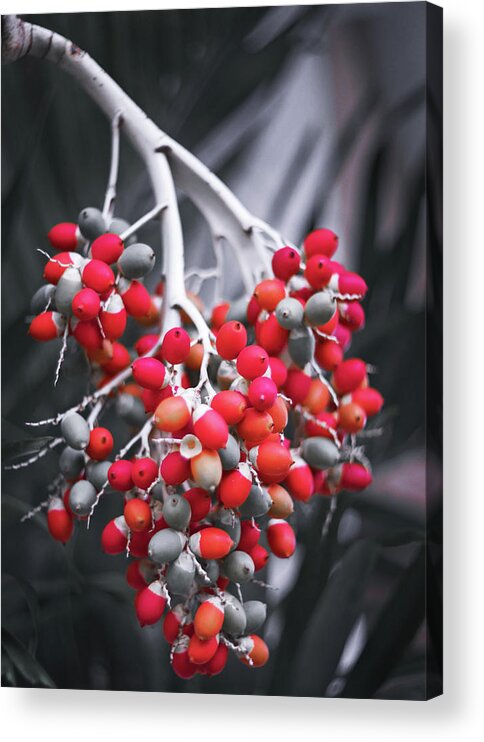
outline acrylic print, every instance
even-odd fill
[[[425,3],[238,8],[2,17],[3,379],[2,606],[2,683],[6,686],[197,693],[425,700],[442,691],[441,520],[441,9]]]

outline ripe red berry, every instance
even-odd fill
[[[162,400],[156,409],[155,414],[155,423],[158,428],[166,432],[175,432],[180,430],[187,426],[191,418],[191,410],[186,401],[182,396],[171,396]]]
[[[277,397],[273,405],[267,410],[274,423],[273,432],[276,433],[282,433],[286,427],[288,422],[288,411],[287,404],[281,397]]]
[[[190,505],[191,511],[191,522],[197,522],[203,520],[209,513],[212,504],[210,495],[206,490],[199,487],[194,487],[184,492],[183,495]]]
[[[108,264],[116,263],[122,254],[124,249],[124,244],[118,234],[106,233],[98,237],[92,242],[91,249],[91,254],[94,259],[102,261]]]
[[[134,485],[139,488],[145,490],[154,482],[158,475],[158,465],[151,457],[144,457],[135,460],[132,464],[131,471],[131,477]]]
[[[286,282],[293,276],[299,272],[300,264],[300,255],[296,250],[288,246],[281,248],[274,253],[272,260],[272,267],[275,277],[285,282]]]
[[[359,405],[369,417],[375,415],[381,410],[384,401],[382,395],[377,390],[370,387],[357,389],[349,396],[348,401],[351,401]],[[344,397],[342,401],[347,401]]]
[[[138,591],[145,588],[148,584],[140,568],[141,560],[136,559],[129,564],[126,571],[125,576],[127,582],[129,586]]]
[[[228,312],[230,308],[230,304],[228,302],[224,302],[215,306],[212,311],[211,315],[210,324],[213,329],[217,330],[222,326],[225,321]]]
[[[98,316],[101,305],[98,293],[89,288],[84,288],[77,293],[72,302],[72,307],[73,313],[79,320],[91,320]]]
[[[312,288],[318,290],[327,285],[331,277],[330,261],[322,255],[313,255],[307,262],[304,274],[306,279]]]
[[[133,488],[132,473],[132,462],[122,459],[113,463],[110,467],[108,473],[108,481],[112,488],[118,491],[125,492]]]
[[[224,448],[227,443],[229,433],[227,423],[221,414],[207,405],[202,404],[195,409],[192,416],[194,433],[199,439],[203,447],[209,449],[217,449]]]
[[[101,542],[104,552],[110,555],[114,555],[122,553],[126,548],[128,541],[129,530],[123,515],[116,518],[108,522],[103,531],[101,538]]]
[[[113,272],[109,266],[102,261],[93,259],[87,262],[83,268],[81,274],[82,280],[85,286],[92,289],[100,294],[104,294],[105,293],[114,286],[115,280]]]
[[[281,519],[270,519],[267,529],[267,537],[270,549],[278,558],[288,558],[294,553],[296,546],[296,540],[294,532],[290,524]]]
[[[328,340],[317,339],[314,356],[316,361],[321,368],[332,373],[343,360],[343,349],[339,343]]]
[[[182,456],[178,451],[173,451],[166,456],[162,461],[160,467],[160,475],[166,484],[175,486],[184,483],[191,475],[190,461]]]
[[[265,279],[257,285],[254,291],[254,296],[260,308],[270,312],[274,311],[278,303],[285,298],[285,294],[286,294],[284,285],[279,279]]]
[[[153,349],[157,343],[159,338],[158,334],[153,333],[151,334],[143,335],[135,343],[134,347],[138,356],[143,356]]]
[[[242,439],[256,443],[261,442],[273,432],[274,424],[272,418],[268,412],[260,412],[253,408],[248,408],[245,413],[242,421],[237,426],[237,432]]]
[[[231,390],[226,390],[218,393],[212,398],[211,403],[212,408],[218,412],[224,419],[228,425],[234,425],[241,421],[247,407],[247,400],[240,392]]]
[[[236,358],[240,352],[247,344],[247,332],[243,324],[237,321],[231,321],[222,325],[217,335],[216,342],[216,348],[219,355],[226,360],[231,360]]]
[[[111,347],[112,351],[111,358],[106,362],[102,363],[102,367],[107,374],[115,375],[129,366],[131,362],[131,358],[128,349],[122,344],[118,342],[113,342]]]
[[[197,665],[202,665],[210,661],[214,656],[218,648],[219,642],[217,636],[213,636],[206,640],[201,639],[195,634],[190,639],[188,647],[188,655],[191,662]]]
[[[162,362],[152,357],[139,358],[134,361],[132,365],[133,375],[137,383],[144,388],[156,391],[160,390],[163,386],[165,381],[166,369]]]
[[[244,348],[240,353],[237,358],[236,364],[238,373],[245,378],[249,380],[252,380],[265,373],[269,365],[269,360],[268,353],[261,347],[257,345],[251,345]]]
[[[310,466],[301,458],[294,455],[294,464],[290,469],[284,483],[293,498],[304,502],[308,501],[314,492],[314,479]]]
[[[110,431],[103,427],[96,427],[90,431],[89,443],[86,449],[86,452],[90,458],[100,461],[108,457],[112,450],[114,444],[113,437]]]
[[[371,484],[372,480],[371,472],[362,465],[358,463],[350,463],[348,462],[340,465],[339,478],[338,484],[341,489],[345,489],[351,491],[360,491],[367,488]]]
[[[269,650],[266,644],[259,636],[253,634],[243,640],[247,649],[247,653],[250,661],[243,655],[238,655],[241,661],[250,667],[256,668],[261,667],[266,664],[269,658]]]
[[[141,626],[152,625],[161,619],[167,602],[166,598],[163,593],[163,589],[159,581],[155,581],[148,586],[138,592],[135,599],[135,607],[138,620]]]
[[[47,523],[49,532],[54,539],[59,541],[65,544],[70,538],[73,531],[73,521],[72,517],[67,510],[62,499],[58,497],[53,497],[49,503],[47,515]]]
[[[151,509],[147,502],[138,498],[134,498],[126,502],[124,509],[124,518],[130,530],[137,532],[145,531],[150,527],[152,519],[152,514]]]
[[[362,305],[357,301],[352,301],[350,302],[339,302],[338,307],[340,321],[353,332],[359,330],[364,326],[365,320],[365,315]]]
[[[211,660],[200,668],[203,673],[211,677],[220,674],[225,667],[228,657],[228,647],[224,643],[220,642],[214,655]]]
[[[46,281],[56,286],[65,269],[73,265],[78,265],[82,259],[80,255],[72,252],[61,252],[47,262],[44,268],[43,276]]]
[[[198,667],[190,661],[188,654],[188,648],[189,640],[188,636],[182,636],[176,639],[172,659],[172,668],[176,675],[181,678],[187,680],[193,677],[198,672]]]
[[[198,608],[194,617],[194,628],[195,634],[199,639],[206,640],[216,636],[222,629],[224,618],[224,611],[222,603],[218,597],[211,597],[203,602]]]
[[[66,251],[76,251],[78,244],[78,229],[77,224],[69,222],[63,222],[52,227],[47,236],[52,247],[57,250]]]
[[[287,378],[287,369],[284,363],[281,359],[274,357],[269,357],[269,364],[271,373],[271,377],[275,383],[279,390],[282,388]]]
[[[257,545],[261,534],[261,530],[255,521],[251,520],[245,520],[241,522],[241,535],[237,546],[237,550],[246,552],[250,554],[251,550]]]
[[[257,343],[270,355],[275,356],[282,352],[287,343],[289,336],[289,331],[283,328],[279,323],[275,314],[271,314],[267,318],[257,321],[255,325],[255,335]]]
[[[264,568],[269,558],[269,554],[267,550],[260,544],[258,544],[252,548],[249,553],[253,561],[256,572]]]
[[[274,441],[264,441],[258,446],[252,449],[249,456],[253,464],[257,470],[262,480],[270,482],[281,481],[286,477],[293,462],[290,451],[281,443]]]
[[[119,294],[113,294],[108,301],[106,306],[100,312],[99,317],[102,329],[105,337],[110,340],[116,340],[122,336],[125,330],[127,322],[127,313],[122,300]]]
[[[253,407],[260,411],[268,410],[275,402],[277,398],[277,387],[273,380],[267,377],[262,376],[253,380],[250,384],[248,394],[249,400]]]
[[[337,249],[338,245],[338,236],[332,231],[328,229],[322,228],[313,231],[307,235],[304,241],[304,251],[307,259],[315,255],[324,255],[329,258],[333,256]]]
[[[227,532],[221,529],[214,527],[207,527],[196,533],[191,536],[189,542],[190,549],[199,557],[203,559],[220,559],[226,556],[234,545],[233,541]]]
[[[65,318],[57,312],[47,311],[40,314],[32,320],[29,329],[29,334],[37,341],[45,342],[54,339],[62,334],[65,328]]]
[[[246,462],[241,462],[232,470],[224,473],[218,489],[218,496],[221,503],[227,508],[237,508],[244,503],[248,496],[252,485],[252,477],[250,469]]]
[[[368,288],[366,283],[362,277],[356,273],[346,272],[339,274],[333,274],[329,283],[330,288],[344,295],[361,298],[366,294]]]
[[[366,423],[366,414],[363,408],[355,403],[351,402],[341,405],[338,409],[338,427],[347,433],[353,434],[358,432],[363,429]]]
[[[143,284],[136,280],[130,281],[121,278],[118,289],[127,312],[131,316],[137,319],[146,317],[149,313],[151,308],[151,298],[149,292]]]
[[[161,353],[164,359],[169,363],[173,365],[184,363],[190,352],[190,337],[184,328],[176,327],[169,330],[164,336],[161,347]]]
[[[302,404],[304,400],[307,396],[310,390],[311,384],[311,378],[301,370],[297,369],[290,369],[288,372],[288,376],[283,388],[285,395],[292,401],[293,405]]]
[[[335,391],[340,395],[347,394],[354,391],[364,383],[367,379],[366,363],[360,359],[354,358],[343,361],[335,370],[332,378]]]

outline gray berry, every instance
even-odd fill
[[[223,572],[227,578],[236,583],[243,583],[249,581],[253,577],[255,569],[254,563],[250,555],[243,551],[233,551],[223,560]]]
[[[304,315],[305,313],[305,319],[308,324],[314,326],[319,326],[324,324],[330,320],[335,312],[336,306],[334,299],[328,291],[321,291],[314,294],[310,297],[305,306]]]
[[[107,482],[108,478],[107,474],[112,462],[107,460],[105,461],[90,461],[86,467],[86,478],[97,490],[101,490],[104,484]]]
[[[272,501],[268,493],[262,489],[259,485],[255,484],[251,488],[248,496],[244,503],[239,508],[239,512],[242,518],[258,517],[266,514],[272,506]]]
[[[174,561],[180,554],[186,542],[186,538],[180,531],[169,528],[157,532],[151,539],[148,545],[148,555],[151,560],[159,564]]]
[[[88,423],[86,421],[79,413],[72,412],[65,415],[61,423],[61,432],[68,445],[72,448],[78,451],[84,450],[88,445],[90,437],[90,431]]]
[[[71,267],[65,269],[56,286],[54,297],[57,310],[63,315],[68,317],[72,315],[72,301],[76,295],[82,288],[82,283],[79,269]]]
[[[106,224],[103,216],[100,210],[94,207],[85,207],[80,213],[78,217],[78,223],[80,231],[84,238],[89,241],[92,241],[101,235],[106,232]]]
[[[168,589],[172,593],[179,595],[186,595],[192,586],[195,574],[195,566],[193,557],[188,552],[183,552],[169,565],[166,575]]]
[[[143,403],[139,398],[129,394],[120,394],[116,401],[116,412],[124,421],[130,425],[138,426],[143,424],[146,420],[147,413],[145,411]]]
[[[126,248],[118,261],[118,266],[124,276],[129,279],[139,279],[145,276],[153,269],[155,262],[155,254],[151,247],[142,243],[136,243]]]
[[[129,222],[121,218],[115,218],[109,223],[108,230],[110,233],[120,235],[124,232],[131,226]],[[133,244],[137,242],[137,234],[133,234],[125,240],[123,240],[125,247]]]
[[[85,458],[83,452],[79,451],[67,446],[62,452],[59,458],[59,469],[66,479],[74,479],[80,475],[85,465]]]
[[[322,470],[330,468],[336,465],[339,461],[339,450],[336,445],[332,441],[325,437],[320,436],[307,438],[303,443],[301,452],[305,461],[312,467]]]
[[[96,500],[97,495],[95,487],[88,480],[80,480],[73,485],[70,491],[69,498],[69,505],[73,513],[81,517],[89,515]]]
[[[239,517],[230,509],[220,508],[216,513],[213,519],[214,526],[224,530],[231,538],[233,542],[232,551],[236,548],[241,536],[241,526]]]
[[[56,288],[53,284],[48,284],[40,287],[34,294],[31,300],[30,309],[32,314],[36,315],[46,310],[47,305],[49,305],[49,310],[55,310],[55,305],[54,296]]]
[[[218,452],[222,463],[222,467],[224,471],[232,470],[236,467],[240,460],[240,447],[235,438],[231,435],[229,435],[225,448],[219,449]]]
[[[304,315],[304,309],[300,301],[292,297],[288,297],[280,301],[277,306],[275,312],[278,322],[284,329],[291,330],[299,326],[303,323]]]
[[[291,330],[288,341],[288,351],[291,358],[294,363],[302,369],[313,357],[315,346],[315,341],[313,333],[309,328],[302,326],[302,327]]]
[[[223,630],[232,636],[239,636],[245,633],[247,621],[244,608],[238,599],[228,592],[224,593],[225,600]]]
[[[191,510],[189,502],[181,495],[174,494],[169,496],[164,502],[163,509],[163,516],[167,524],[174,529],[181,531],[185,530],[188,526],[191,516]]]
[[[256,600],[244,602],[243,606],[246,616],[246,623],[245,634],[251,634],[258,630],[265,622],[267,613],[267,606],[263,602]]]

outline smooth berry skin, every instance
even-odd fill
[[[177,365],[183,363],[187,358],[190,352],[190,337],[186,331],[183,328],[177,327],[168,331],[164,336],[161,347],[161,353],[163,358],[172,365]]]
[[[218,354],[225,360],[231,360],[235,359],[247,344],[247,332],[243,324],[237,321],[233,321],[223,324],[218,333],[216,339],[216,346]]]
[[[158,360],[154,358],[139,358],[134,361],[132,365],[133,375],[137,383],[145,389],[156,391],[161,389],[165,380],[166,370],[164,365]]]
[[[104,262],[109,265],[117,262],[121,256],[124,250],[124,244],[120,237],[115,234],[107,233],[96,238],[91,246],[91,253],[93,258]]]
[[[78,244],[78,237],[77,226],[75,223],[67,222],[56,224],[50,231],[47,236],[52,247],[57,250],[64,251],[76,251]]]
[[[92,289],[88,288],[84,288],[77,293],[72,301],[72,310],[74,315],[80,320],[91,320],[97,317],[99,314],[101,306],[100,298],[98,293]]]
[[[82,280],[85,286],[92,289],[100,294],[103,294],[109,291],[114,285],[115,281],[114,274],[110,267],[103,261],[92,259],[84,267],[82,271]]]
[[[250,402],[254,408],[260,411],[268,410],[275,402],[277,398],[277,386],[271,378],[261,376],[252,381],[249,387],[248,396]]]
[[[132,472],[132,463],[126,460],[119,460],[112,464],[108,472],[108,481],[112,488],[118,491],[125,492],[133,488],[133,482],[131,474]]]
[[[148,503],[138,498],[134,498],[125,504],[124,513],[124,517],[129,529],[135,532],[143,532],[151,525],[152,517],[152,513]]]
[[[238,373],[246,379],[248,380],[252,380],[264,374],[269,366],[269,357],[267,352],[261,347],[257,345],[250,345],[243,349],[238,356],[236,364]]]
[[[141,489],[145,490],[154,482],[158,475],[158,465],[151,457],[143,457],[133,462],[131,472],[133,484]]]
[[[331,230],[324,228],[315,230],[307,235],[304,241],[304,251],[307,259],[315,255],[324,255],[329,258],[333,256],[337,249],[338,245],[338,236]]]
[[[112,434],[109,430],[103,427],[97,427],[90,431],[89,443],[87,447],[86,452],[90,458],[99,461],[106,459],[110,454],[113,448],[114,443]]]
[[[275,277],[285,282],[286,282],[299,272],[301,260],[300,256],[296,250],[288,246],[286,246],[276,251],[273,256],[272,261],[272,267]]]
[[[329,264],[330,261],[322,255],[314,255],[307,261],[304,276],[312,288],[316,290],[319,290],[325,287],[328,283],[331,277],[331,270]]]
[[[265,279],[258,284],[255,289],[253,295],[257,302],[260,308],[270,312],[274,311],[279,302],[285,297],[285,288],[283,283],[277,279]]]

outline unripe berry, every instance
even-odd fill
[[[272,269],[276,278],[286,282],[293,276],[298,273],[300,266],[300,257],[298,252],[294,249],[288,246],[276,250],[272,258]]]
[[[366,415],[364,410],[359,404],[349,402],[349,403],[340,405],[338,409],[338,427],[347,433],[353,434],[358,432],[363,429],[366,423]]]
[[[47,523],[49,532],[54,539],[59,541],[65,544],[70,538],[73,531],[73,522],[72,518],[66,509],[62,499],[58,497],[55,497],[50,500],[47,515]]]
[[[195,487],[188,490],[183,493],[184,498],[188,501],[191,511],[191,518],[192,522],[197,522],[203,520],[209,513],[211,506],[211,497],[207,491],[199,487]]]
[[[187,595],[192,587],[195,576],[195,566],[193,557],[188,552],[182,552],[169,566],[166,573],[167,586],[170,592],[177,595]]]
[[[223,473],[221,461],[217,451],[204,449],[201,453],[190,460],[191,478],[197,485],[207,490],[213,490],[220,483]]]
[[[135,600],[135,607],[138,620],[141,626],[152,625],[161,619],[167,602],[163,589],[159,581],[155,581],[148,586],[137,593]]]
[[[279,302],[285,297],[285,288],[282,282],[277,279],[265,279],[257,285],[254,291],[254,296],[261,309],[264,309],[269,312],[274,311]]]
[[[227,442],[229,433],[227,424],[223,417],[214,409],[204,404],[200,404],[194,411],[192,416],[194,433],[198,438],[204,448],[211,449],[216,449],[223,448]]]
[[[120,235],[128,229],[129,229],[131,225],[127,220],[118,217],[111,220],[108,225],[108,231],[113,234]],[[125,240],[125,245],[134,244],[137,240],[137,234],[133,234]]]
[[[163,507],[163,516],[166,522],[170,527],[183,532],[189,525],[191,517],[191,512],[189,503],[183,496],[175,494],[169,496],[165,501]]]
[[[247,332],[243,324],[237,321],[232,321],[222,325],[217,335],[216,342],[216,348],[219,355],[226,360],[231,360],[236,358],[240,352],[247,345]]]
[[[44,284],[35,292],[31,299],[30,306],[31,314],[36,315],[41,313],[49,307],[53,309],[55,308],[54,300],[55,286],[48,284]]]
[[[149,357],[136,359],[132,365],[133,375],[137,383],[144,388],[155,391],[160,390],[165,382],[166,368],[159,360]]]
[[[84,468],[85,462],[84,453],[67,446],[63,450],[59,458],[59,468],[61,472],[68,481],[75,479],[79,476]]]
[[[118,396],[115,406],[116,412],[120,418],[130,425],[139,426],[143,424],[146,418],[146,414],[143,403],[139,398],[134,396],[131,394],[123,393]]]
[[[273,432],[274,424],[272,418],[268,412],[260,412],[253,408],[248,408],[245,413],[242,421],[237,426],[237,433],[242,439],[256,443],[261,442]]]
[[[294,509],[293,501],[290,495],[284,487],[277,483],[269,484],[268,493],[273,502],[267,516],[272,517],[270,518],[286,519],[293,513]]]
[[[69,506],[71,510],[76,516],[81,517],[88,516],[91,512],[92,508],[96,501],[97,495],[94,486],[89,482],[85,480],[80,480],[73,484],[70,491],[69,498]]]
[[[102,461],[98,462],[93,460],[88,463],[86,467],[86,478],[98,491],[101,490],[104,485],[108,483],[108,472],[112,462],[108,461]]]
[[[313,358],[315,347],[315,340],[312,331],[306,327],[301,327],[295,329],[290,332],[288,343],[288,351],[293,363],[303,369]]]
[[[272,502],[267,492],[262,489],[259,485],[255,484],[251,487],[248,496],[244,503],[240,506],[239,510],[241,518],[246,518],[259,517],[267,513],[271,506]]]
[[[75,295],[72,301],[72,310],[74,315],[81,320],[91,320],[98,316],[101,307],[99,295],[93,289],[87,288],[83,288]]]
[[[310,466],[316,469],[327,469],[337,464],[339,460],[339,450],[333,441],[326,437],[318,436],[308,438],[303,441],[301,452],[304,459]]]
[[[89,443],[86,452],[90,458],[100,461],[104,460],[111,453],[114,444],[113,437],[110,431],[103,427],[97,427],[90,431]]]
[[[155,264],[155,254],[151,247],[142,243],[136,243],[127,247],[118,259],[118,266],[123,275],[129,279],[140,279],[150,273]]]
[[[243,349],[238,355],[236,363],[238,373],[246,379],[252,380],[265,373],[269,365],[269,360],[267,352],[259,346],[255,345],[251,345]]]
[[[78,229],[76,223],[67,222],[63,222],[52,227],[47,236],[52,247],[57,250],[66,251],[76,251],[78,244]]]
[[[64,331],[66,323],[64,317],[57,312],[47,311],[40,314],[32,320],[29,329],[29,333],[34,340],[45,342],[56,338],[62,335]]]
[[[269,559],[269,552],[260,544],[258,544],[251,549],[250,554],[254,564],[255,572],[259,571],[265,567]]]
[[[184,363],[188,356],[190,351],[190,337],[184,328],[176,327],[169,330],[164,336],[161,347],[161,353],[163,357],[169,364],[174,365]]]
[[[135,318],[142,318],[147,316],[151,307],[151,298],[149,292],[143,284],[135,280],[129,282],[126,278],[119,281],[118,289],[127,312],[131,316]]]
[[[85,419],[77,412],[70,412],[63,417],[61,424],[61,432],[68,445],[72,448],[79,451],[83,450],[87,447],[90,437],[90,431],[89,426]]]
[[[293,462],[290,451],[281,443],[274,441],[264,441],[258,446],[251,449],[249,457],[263,481],[281,481],[286,477]]]
[[[192,678],[197,672],[197,666],[190,661],[188,654],[188,646],[190,640],[188,636],[183,635],[176,639],[174,646],[174,650],[172,658],[172,668],[176,675],[181,678],[187,680]]]
[[[238,508],[246,500],[252,485],[252,476],[249,466],[245,463],[239,463],[234,470],[224,473],[218,489],[218,497],[225,507],[230,508]]]
[[[102,329],[105,337],[110,340],[116,340],[122,336],[125,330],[127,322],[127,313],[121,297],[117,294],[112,294],[106,304],[105,308],[101,309],[99,316]]]
[[[101,538],[101,542],[104,552],[110,555],[114,555],[122,553],[126,548],[128,540],[129,530],[123,515],[116,518],[108,522],[103,531]]]
[[[74,267],[69,267],[64,270],[57,283],[55,290],[54,297],[56,308],[60,313],[67,317],[72,316],[72,302],[77,293],[82,289],[82,283],[80,274],[78,269]]]
[[[343,350],[339,343],[328,340],[322,340],[318,338],[316,343],[315,352],[315,360],[321,368],[327,371],[334,372],[343,359]]]
[[[294,464],[290,469],[284,483],[293,498],[305,502],[309,500],[314,491],[314,479],[309,464],[299,456],[294,456]]]
[[[242,420],[247,406],[247,400],[240,392],[229,390],[218,392],[212,399],[211,404],[212,408],[218,412],[224,419],[228,425],[235,425]]]
[[[304,317],[307,324],[317,327],[324,325],[331,320],[337,310],[336,303],[329,291],[319,291],[310,297],[305,306],[304,313]]]
[[[282,352],[287,343],[289,332],[280,325],[274,313],[269,316],[256,322],[255,329],[255,334],[256,342],[271,356],[276,356]]]
[[[152,514],[151,509],[147,502],[137,498],[127,501],[124,508],[124,517],[127,524],[131,531],[138,532],[146,531],[152,523]]]
[[[271,519],[268,524],[267,531],[267,539],[271,550],[278,558],[287,558],[293,555],[296,547],[296,540],[294,532],[290,524],[281,519]]]
[[[132,463],[131,472],[131,476],[133,484],[141,489],[146,490],[154,482],[158,475],[158,465],[151,457],[144,457],[138,459]]]
[[[291,330],[301,325],[304,319],[304,310],[303,306],[299,300],[294,298],[289,297],[281,300],[277,306],[275,311],[275,315],[279,324],[286,330]]]
[[[244,551],[236,550],[229,554],[225,559],[223,563],[223,571],[226,577],[236,583],[242,583],[247,582],[252,579],[255,570],[254,563],[249,554]]]
[[[225,591],[224,596],[225,600],[224,609],[224,614],[223,631],[235,637],[239,636],[245,633],[246,623],[246,618],[243,606],[242,605],[239,600],[229,593]]]
[[[180,531],[169,528],[166,528],[154,534],[150,540],[148,546],[148,555],[151,560],[158,564],[173,562],[180,554],[186,543],[186,537]]]
[[[366,364],[362,359],[353,358],[344,361],[337,367],[333,375],[333,385],[336,392],[340,395],[347,394],[356,390],[367,378]]]
[[[309,392],[312,378],[299,369],[289,369],[287,379],[284,385],[284,394],[292,400],[293,405],[302,404]]]
[[[85,286],[94,290],[100,294],[103,294],[107,292],[114,286],[115,280],[113,272],[109,266],[102,261],[94,259],[90,259],[84,266],[81,274],[83,282]]]
[[[243,655],[238,655],[241,661],[245,664],[253,668],[261,667],[266,664],[269,658],[269,650],[265,642],[258,636],[253,634],[241,640],[241,646],[246,649],[246,653],[250,659],[250,661]]]
[[[236,467],[240,460],[240,449],[239,444],[235,438],[229,434],[226,445],[222,448],[218,449],[218,453],[221,461],[222,467],[224,471],[231,471]]]
[[[326,228],[322,228],[313,231],[307,235],[304,241],[304,251],[307,259],[315,255],[324,255],[330,258],[333,256],[337,249],[338,245],[338,236],[332,231]]]
[[[222,629],[224,618],[224,608],[219,598],[214,596],[207,599],[198,607],[194,617],[194,628],[195,634],[199,639],[206,640],[216,636]]]
[[[191,409],[183,396],[177,396],[164,399],[157,407],[155,413],[155,422],[158,429],[168,432],[175,432],[180,430],[187,426],[191,418]]]
[[[79,229],[82,235],[86,240],[91,242],[106,231],[106,224],[101,211],[94,207],[86,207],[79,213],[78,220]],[[105,261],[108,262],[115,262],[113,261]]]
[[[267,612],[267,606],[263,602],[256,600],[243,602],[243,607],[246,617],[246,624],[245,633],[250,634],[257,630],[265,623]]]
[[[201,530],[191,536],[189,540],[189,546],[196,556],[206,559],[220,559],[226,556],[230,551],[233,545],[233,541],[229,535],[222,528],[208,527]]]
[[[91,254],[93,258],[104,262],[107,264],[113,264],[123,258],[124,244],[120,237],[118,235],[111,233],[106,233],[96,238],[91,246]]]
[[[197,665],[202,665],[210,661],[214,656],[217,650],[219,643],[218,637],[214,636],[206,640],[201,640],[195,633],[190,639],[188,647],[188,655],[191,662]]]
[[[283,387],[287,378],[287,369],[284,363],[281,359],[274,357],[270,357],[269,362],[271,377],[279,390]]]
[[[125,492],[133,488],[132,471],[132,462],[122,459],[114,462],[110,467],[108,473],[108,480],[112,488],[118,491]]]

